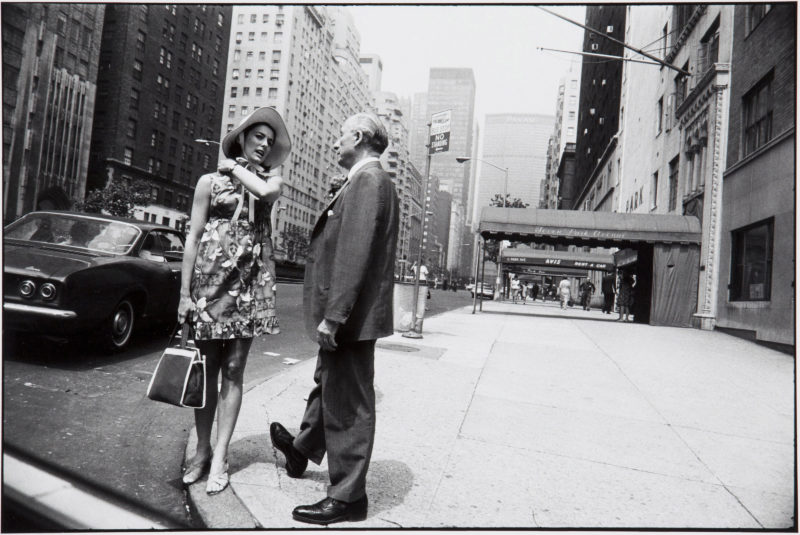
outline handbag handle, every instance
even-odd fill
[[[168,342],[167,347],[171,347],[176,336],[179,328],[181,328],[181,332],[180,349],[186,349],[189,334],[189,330],[191,329],[189,322],[187,321],[182,324],[177,322]]]

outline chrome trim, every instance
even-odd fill
[[[23,312],[58,319],[73,319],[77,317],[77,313],[73,311],[52,309],[43,307],[14,303],[4,302],[3,307],[4,311]]]

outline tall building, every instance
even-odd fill
[[[274,106],[283,116],[293,142],[293,151],[278,171],[284,179],[284,189],[273,211],[273,239],[277,258],[303,263],[311,229],[326,200],[330,179],[343,173],[336,162],[332,146],[340,135],[340,127],[346,118],[356,112],[371,109],[366,75],[359,65],[359,35],[346,8],[308,5],[236,5],[233,9],[224,104],[224,117],[221,130],[222,136],[257,107]]]
[[[582,191],[592,179],[601,162],[613,149],[620,120],[621,85],[622,79],[622,61],[597,61],[596,57],[584,56],[581,72],[576,147],[576,168],[575,179],[579,182],[573,187],[576,192]],[[586,31],[584,35],[583,51],[621,57],[625,49],[621,44],[605,38],[606,35],[618,41],[626,40],[624,33],[627,7],[623,5],[591,5],[586,8],[586,25],[598,32]],[[577,204],[566,208],[577,208]]]
[[[578,69],[571,66],[569,71],[560,79],[556,107],[556,119],[552,135],[548,143],[548,153],[546,167],[546,178],[542,186],[542,192],[538,206],[542,208],[557,209],[559,205],[559,180],[557,174],[561,159],[567,143],[574,144],[576,140],[577,126],[578,99],[580,95],[580,73]]]
[[[412,100],[409,117],[410,154],[413,163],[422,173],[426,172],[427,159],[428,129],[429,116],[427,105],[427,93],[415,93]]]
[[[3,217],[7,223],[34,209],[69,208],[74,200],[83,198],[85,193],[96,98],[101,35],[106,6],[101,4],[2,3],[3,84]]]
[[[194,186],[200,176],[216,169],[218,147],[213,143],[196,143],[195,138],[217,140],[222,113],[220,104],[225,83],[225,67],[232,8],[224,5],[144,4],[113,4],[107,4],[103,28],[98,79],[98,94],[91,149],[89,189],[104,187],[110,181],[130,182],[141,179],[151,186],[152,202],[159,210],[149,208],[148,219],[176,226],[176,220],[185,220],[190,210]]]
[[[422,210],[422,189],[421,176],[410,159],[408,147],[408,130],[396,94],[387,92],[377,92],[372,94],[375,101],[376,113],[383,123],[389,135],[389,146],[380,158],[383,167],[391,177],[395,185],[400,203],[400,222],[398,240],[396,274],[401,277],[405,275],[413,260],[418,250],[411,245],[419,247],[421,232]]]
[[[472,68],[431,68],[427,96],[427,122],[434,113],[451,110],[451,123],[449,152],[434,155],[431,160],[431,174],[435,174],[440,181],[440,187],[452,195],[450,226],[451,228],[448,243],[447,270],[458,272],[461,266],[461,247],[466,219],[465,215],[468,204],[469,184],[471,173],[471,163],[461,164],[454,159],[458,156],[468,156],[472,154],[475,92],[476,87]]]
[[[795,4],[739,4],[734,6],[729,125],[720,221],[719,276],[716,327],[737,331],[757,340],[795,347],[795,241],[796,83],[797,9]]]
[[[359,59],[360,66],[366,73],[370,84],[368,85],[370,92],[375,93],[381,91],[381,82],[383,66],[380,56],[376,54],[362,54]]]
[[[517,198],[533,207],[538,207],[541,182],[545,179],[548,141],[555,120],[554,116],[535,114],[488,114],[485,118],[481,160],[478,164],[478,172],[480,176],[480,186],[477,198],[479,208],[489,206],[496,194],[502,196],[505,190],[508,195],[509,202]]]

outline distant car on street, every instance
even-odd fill
[[[477,289],[479,298],[484,298],[493,299],[494,292],[494,288],[492,284],[477,283]],[[471,284],[467,286],[471,293],[471,297],[474,298],[475,296],[475,284]]]
[[[176,321],[182,259],[185,241],[182,233],[170,227],[124,218],[65,211],[40,211],[27,214],[5,227],[3,248],[4,258],[4,328],[11,330],[60,337],[85,334],[97,339],[109,350],[118,351],[128,346],[134,327],[142,323],[167,323]]]

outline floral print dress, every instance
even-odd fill
[[[192,319],[196,340],[250,338],[263,334],[277,334],[279,330],[275,309],[275,269],[271,238],[270,214],[273,204],[253,198],[236,178],[225,174],[212,174],[209,218],[200,241],[191,284],[191,297],[196,306]],[[255,213],[250,217],[251,205]],[[240,205],[240,213],[234,218]]]

